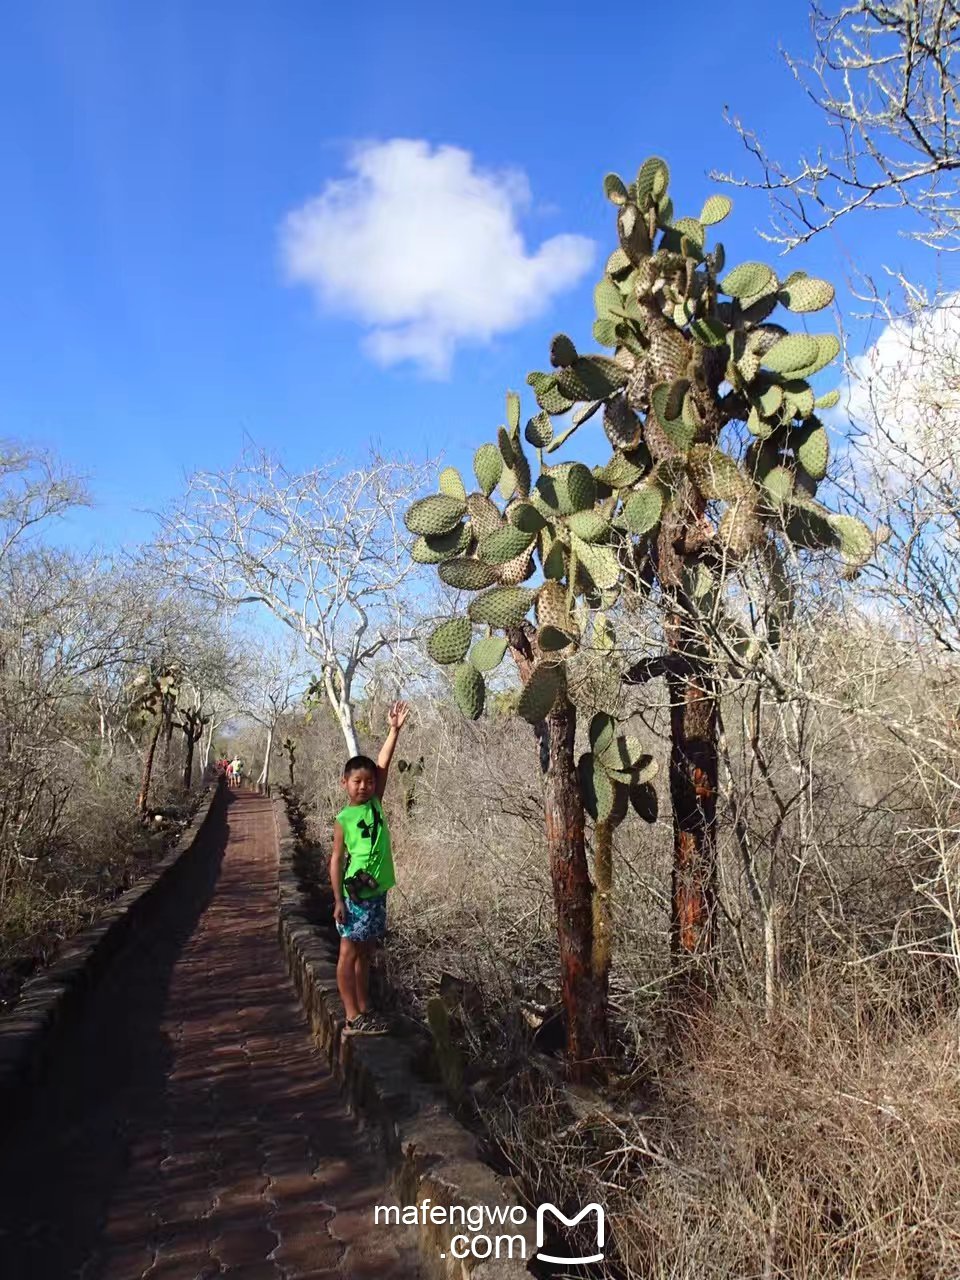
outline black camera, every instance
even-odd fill
[[[360,870],[344,880],[344,887],[351,898],[358,899],[360,891],[376,891],[379,887],[378,881],[368,872],[364,870]]]

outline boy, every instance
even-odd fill
[[[356,756],[346,762],[341,784],[347,794],[348,804],[336,815],[330,871],[335,901],[334,917],[341,940],[337,971],[338,986],[346,1016],[345,1034],[384,1034],[388,1029],[384,1021],[369,1010],[369,969],[371,955],[376,942],[384,937],[386,925],[386,893],[395,883],[389,832],[381,803],[398,737],[409,713],[406,702],[395,702],[388,712],[389,731],[375,763],[366,756]]]

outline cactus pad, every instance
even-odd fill
[[[726,509],[719,523],[718,534],[720,541],[734,557],[739,558],[747,554],[762,536],[762,529],[756,516],[755,508],[749,500],[743,498]]]
[[[724,294],[741,299],[746,299],[762,295],[776,284],[776,277],[772,269],[765,264],[754,262],[746,262],[732,269],[718,285]]]
[[[445,494],[440,494],[427,497],[416,502],[406,511],[405,520],[406,526],[411,533],[427,536],[436,536],[449,532],[459,523],[466,511],[466,504],[459,499]]]
[[[869,561],[874,549],[874,541],[869,529],[861,520],[848,515],[829,515],[828,522],[838,541],[843,559],[846,564],[857,569],[861,568]]]
[[[570,530],[585,542],[591,543],[605,542],[611,533],[611,523],[600,511],[588,510],[575,513],[567,518],[567,524]]]
[[[614,809],[616,800],[615,786],[592,753],[584,753],[578,763],[578,771],[584,807],[595,822],[603,822],[609,819]]]
[[[503,659],[507,648],[507,641],[504,637],[488,636],[480,639],[475,642],[469,654],[469,660],[480,672],[488,672],[495,669]]]
[[[642,424],[638,416],[620,396],[608,400],[605,406],[603,424],[605,433],[612,446],[616,449],[628,449],[634,447],[640,439]]]
[[[550,346],[550,362],[556,368],[562,368],[574,364],[578,358],[578,352],[571,339],[566,335],[561,333],[556,335],[553,339]]]
[[[829,442],[825,429],[820,424],[814,424],[794,434],[791,439],[797,459],[803,469],[812,479],[821,480],[826,476],[829,454]]]
[[[483,623],[496,627],[507,628],[520,625],[533,605],[536,593],[520,586],[499,586],[488,589],[473,599],[468,610],[469,616],[474,622]]]
[[[617,556],[610,548],[585,542],[571,531],[571,550],[596,587],[600,589],[611,588],[617,584],[620,577],[621,569]]]
[[[663,490],[656,485],[650,485],[649,488],[638,489],[628,497],[621,513],[621,522],[633,534],[643,536],[659,525],[660,518],[663,514]]]
[[[531,372],[527,378],[528,384],[533,388],[538,404],[542,410],[550,414],[563,414],[574,407],[575,401],[567,398],[558,389],[556,376],[540,372]]]
[[[517,556],[500,565],[498,573],[499,581],[504,584],[515,585],[522,583],[532,576],[533,568],[533,549],[532,545]]]
[[[732,202],[726,195],[712,195],[705,201],[698,220],[705,225],[714,225],[725,219],[732,209]]]
[[[503,460],[497,447],[489,443],[485,443],[478,448],[474,456],[474,471],[478,484],[484,495],[489,496],[498,483],[503,469]]]
[[[744,497],[751,489],[750,482],[733,459],[723,452],[708,445],[696,445],[691,448],[688,458],[688,468],[697,488],[705,498],[729,501]]]
[[[503,565],[519,556],[530,547],[535,536],[535,532],[525,532],[512,524],[508,524],[479,540],[478,554],[481,559],[492,565]]]
[[[537,448],[542,448],[548,445],[553,437],[553,427],[549,414],[542,411],[527,422],[524,432],[524,436],[528,443]]]
[[[438,664],[445,665],[462,662],[470,645],[473,626],[467,618],[454,618],[439,625],[428,638],[426,647],[429,655]]]
[[[519,714],[532,725],[544,720],[553,707],[564,684],[563,667],[541,663],[533,669],[521,693],[517,708]]]
[[[444,561],[438,568],[438,575],[444,583],[458,590],[478,591],[493,585],[499,580],[499,574],[495,566],[476,559],[458,558]]]
[[[596,482],[588,468],[580,463],[565,463],[541,474],[538,480],[536,488],[542,500],[552,509],[563,515],[570,515],[593,507],[596,500]]]
[[[462,502],[466,500],[466,490],[462,479],[458,470],[453,467],[447,467],[439,474],[439,487],[441,493],[454,498]]]
[[[454,677],[454,696],[458,706],[465,717],[476,721],[482,714],[485,702],[485,683],[482,675],[475,666],[469,663],[464,663],[457,668]]]
[[[786,283],[779,293],[780,301],[789,309],[797,313],[814,312],[825,308],[833,302],[835,294],[834,287],[826,281],[821,279],[803,277]]]
[[[421,537],[417,539],[411,551],[411,555],[418,563],[437,564],[464,553],[470,542],[470,532],[466,525],[460,524],[448,533],[432,537]]]
[[[509,430],[513,433],[519,430],[520,412],[521,405],[519,395],[511,390],[506,393],[506,411],[507,423]]]
[[[784,373],[796,377],[802,376],[799,371],[805,368],[818,358],[819,346],[816,338],[805,334],[798,333],[786,335],[775,342],[763,356],[763,365],[774,372]]]
[[[504,526],[504,520],[500,511],[493,501],[480,494],[470,494],[466,502],[466,508],[474,534],[479,540]]]

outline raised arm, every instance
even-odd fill
[[[382,800],[385,790],[389,769],[399,736],[401,730],[407,718],[409,712],[408,703],[401,701],[393,703],[388,712],[389,731],[378,756],[377,797]]]

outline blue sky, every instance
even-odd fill
[[[4,269],[0,308],[0,434],[51,448],[89,479],[96,507],[72,520],[70,537],[112,545],[149,536],[153,522],[137,509],[160,507],[182,491],[186,472],[229,465],[248,435],[299,468],[332,456],[360,457],[371,439],[414,456],[440,452],[461,467],[502,418],[503,391],[546,362],[547,340],[559,329],[588,345],[592,287],[614,242],[613,209],[601,196],[601,179],[610,168],[630,176],[648,153],[669,160],[678,212],[698,213],[712,167],[748,172],[747,158],[723,117],[724,105],[760,130],[771,148],[787,160],[815,144],[819,122],[778,58],[777,44],[803,50],[808,43],[807,5],[798,0],[728,6],[689,2],[676,22],[661,10],[561,3],[357,5],[166,0],[162,5],[48,3],[8,7],[0,56],[0,142],[5,180],[0,222]],[[359,153],[380,183],[386,142],[417,141],[426,163],[445,145],[468,153],[440,176],[479,201],[478,238],[486,235],[486,195],[523,239],[518,260],[529,274],[497,278],[493,251],[445,280],[428,239],[407,243],[417,205],[403,202],[404,166],[379,193],[375,221],[348,187],[332,198],[329,183],[356,180]],[[366,222],[344,245],[364,250],[347,271],[345,252],[312,269],[338,277],[323,306],[307,283],[292,280],[282,232],[290,215],[327,192],[321,227],[347,233],[359,208]],[[854,245],[860,262],[906,264],[916,255],[884,221],[871,218],[793,255],[790,264],[841,282]],[[729,262],[773,255],[753,234],[768,218],[764,197],[734,193],[736,209],[723,230]],[[425,334],[396,301],[406,289],[434,315]],[[442,358],[422,356],[460,323]],[[391,251],[397,208],[403,262]],[[413,361],[395,358],[406,343],[422,353]],[[515,299],[505,298],[516,278],[526,282]],[[382,295],[387,329],[376,317]]]

